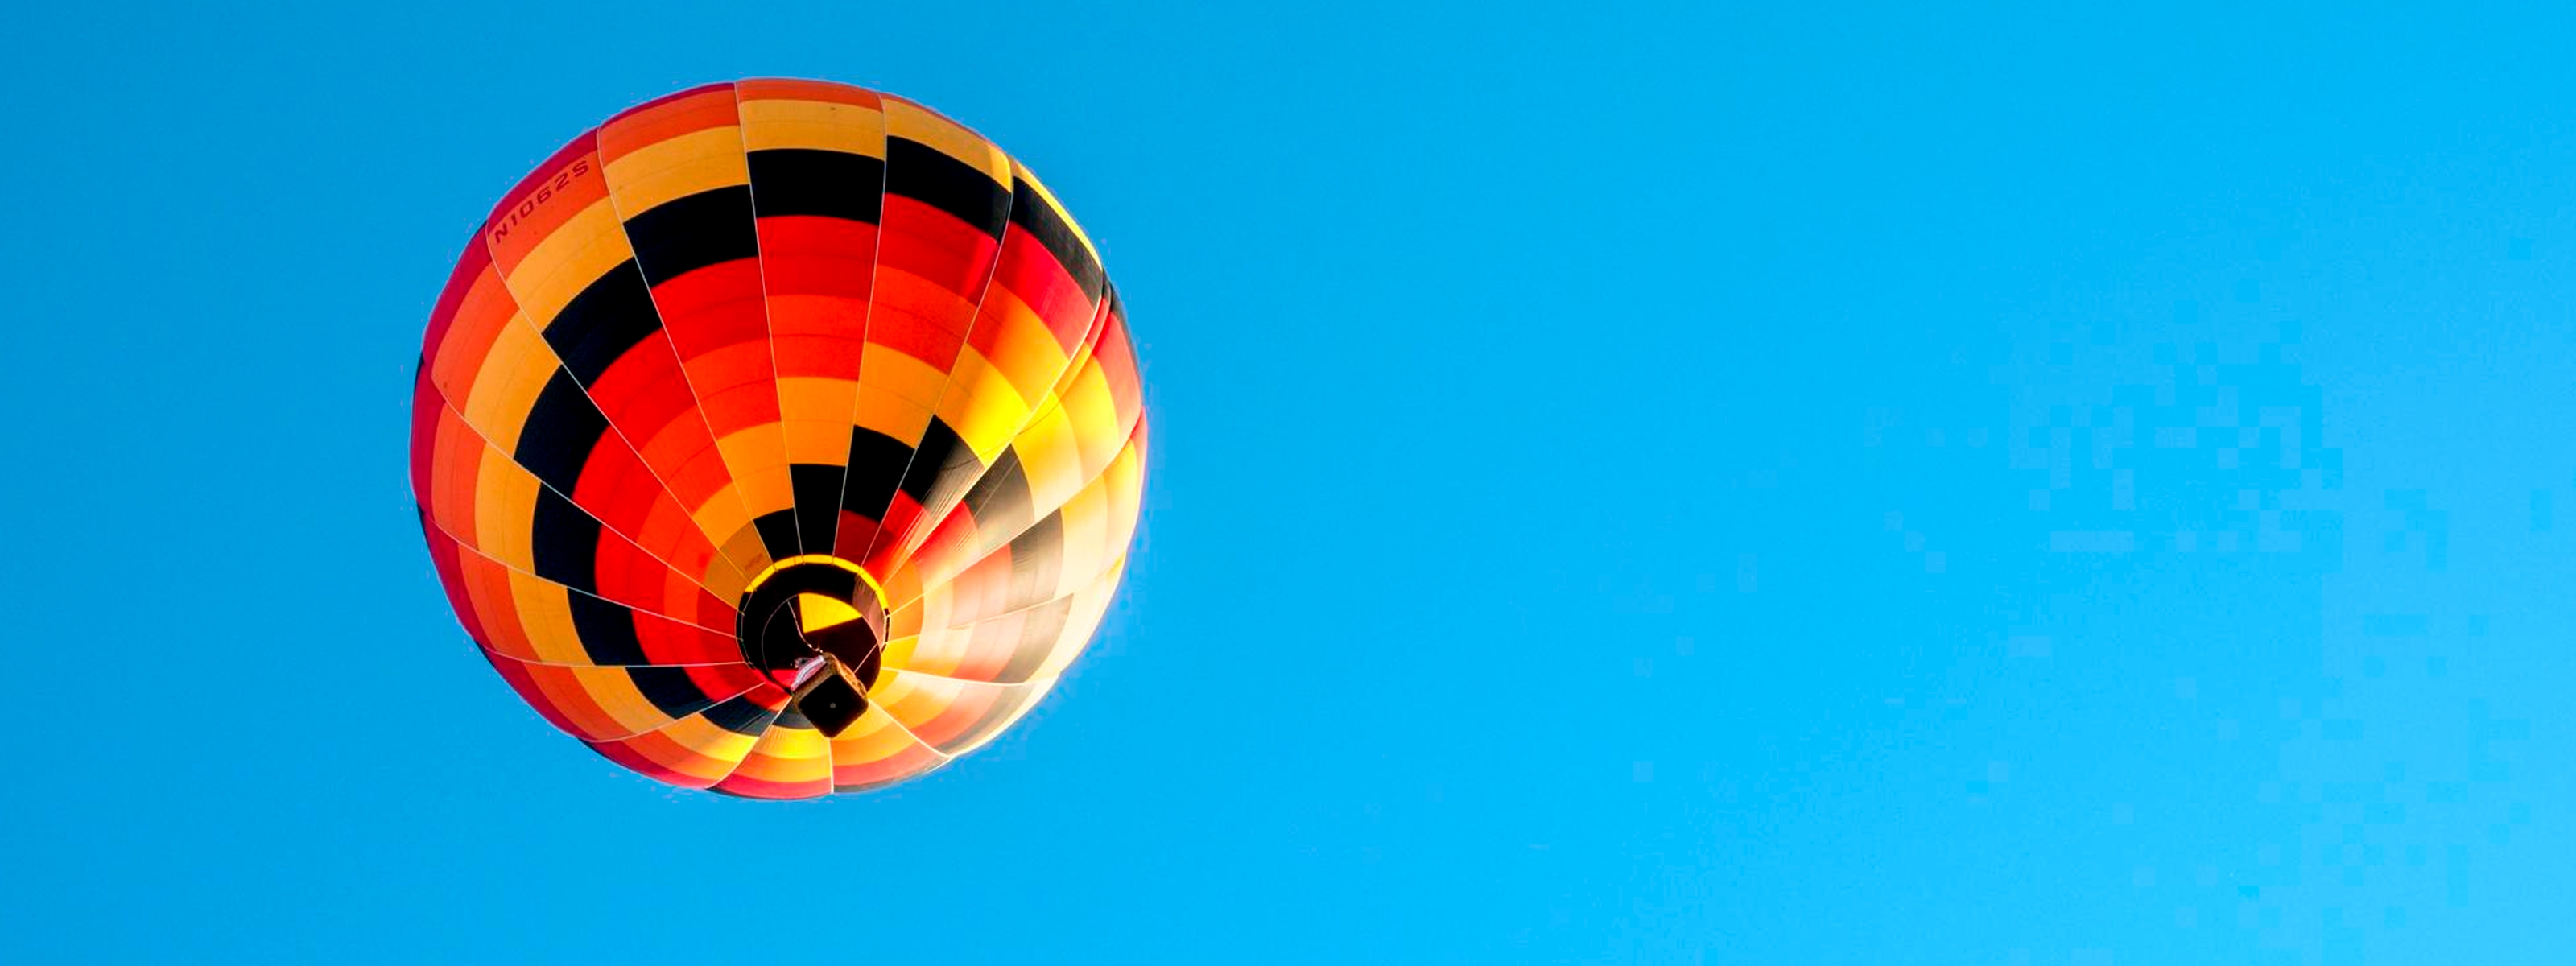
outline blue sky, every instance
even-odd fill
[[[2131,964],[2557,962],[2576,946],[2563,906],[2576,784],[2565,771],[2576,512],[2575,305],[2576,89],[2545,13],[2078,3],[1932,13],[1918,5],[1299,5],[764,5],[721,12],[630,3],[584,10],[465,4],[241,10],[55,5],[8,15],[6,306],[0,377],[19,677],[0,881],[0,960],[747,961],[822,955],[887,961],[1319,961]],[[1156,427],[1145,526],[1122,600],[1072,678],[995,746],[886,794],[781,805],[662,790],[546,729],[473,654],[436,587],[405,491],[406,400],[421,326],[458,245],[493,199],[567,137],[626,105],[710,79],[824,77],[904,93],[976,126],[1037,168],[1086,224],[1132,311]]]

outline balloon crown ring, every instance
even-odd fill
[[[793,694],[790,705],[828,736],[838,736],[867,711],[867,693],[880,675],[887,628],[887,608],[882,588],[857,564],[826,554],[807,554],[780,560],[763,569],[748,585],[738,607],[737,637],[746,663]]]

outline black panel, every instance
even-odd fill
[[[1069,619],[1074,599],[1068,595],[1021,611],[1021,644],[1032,641],[1052,641],[1059,637]],[[1015,649],[1010,660],[995,676],[995,683],[1014,684],[1027,682],[1052,654],[1049,648],[1023,646]]]
[[[801,528],[801,545],[823,551],[832,549],[835,539],[845,469],[840,466],[809,464],[790,464],[790,475],[798,522]]]
[[[888,138],[885,193],[913,199],[949,213],[972,228],[999,240],[1008,220],[1009,193],[980,170],[928,146],[898,137]]]
[[[635,629],[632,609],[586,594],[574,594],[569,597],[572,620],[585,652],[593,664],[603,666],[636,665],[646,663],[646,659]]]
[[[882,674],[883,643],[880,642],[868,649],[863,659],[855,665],[847,668],[849,672],[862,688],[872,688]]]
[[[930,420],[911,462],[901,481],[900,488],[917,502],[928,507],[933,486],[941,477],[962,467],[980,467],[971,450],[940,418],[934,416]]]
[[[781,670],[792,665],[792,659],[807,651],[792,621],[783,627],[772,627],[770,623],[780,612],[783,605],[796,594],[812,592],[845,601],[856,601],[860,590],[857,576],[848,571],[823,563],[803,563],[782,568],[745,595],[738,605],[737,639],[741,642],[746,662],[763,671]],[[783,635],[774,655],[766,642],[776,635]]]
[[[799,704],[792,702],[777,714],[773,722],[774,726],[795,729],[814,730],[813,722],[801,711]]]
[[[913,454],[912,448],[903,442],[866,428],[853,427],[841,508],[864,516],[871,520],[879,520],[890,502],[897,480]]]
[[[685,668],[674,667],[630,667],[627,673],[638,691],[662,713],[675,719],[691,715],[712,705],[716,699],[706,694]]]
[[[625,229],[649,285],[657,286],[687,272],[728,261],[757,257],[757,239],[750,186],[732,185],[674,199],[626,220]]]
[[[1014,179],[1015,200],[1010,210],[1010,220],[1040,242],[1086,294],[1096,298],[1105,283],[1103,269],[1068,223],[1024,180]]]
[[[533,565],[537,576],[590,593],[597,593],[596,564],[602,524],[552,489],[539,488],[530,525]]]
[[[586,385],[596,381],[603,372],[631,349],[662,328],[643,275],[631,259],[610,269],[567,303],[542,333],[575,377]]]
[[[762,540],[764,547],[773,560],[782,560],[799,554],[796,512],[792,509],[771,512],[755,519],[754,525]]]
[[[758,737],[775,716],[773,712],[747,697],[738,696],[715,705],[703,712],[707,720],[726,730],[745,736]]]
[[[747,153],[755,206],[760,217],[801,215],[833,217],[874,224],[879,220],[884,179],[884,161],[848,152],[808,149],[767,149]]]
[[[880,648],[880,642],[874,628],[868,620],[855,620],[829,627],[803,630],[804,641],[810,646],[855,667],[871,659]]]
[[[762,622],[756,634],[745,638],[743,648],[748,663],[765,674],[788,671],[815,654],[815,649],[807,645],[800,635],[794,608],[790,606],[775,606]]]
[[[566,493],[574,492],[581,472],[595,446],[608,429],[608,421],[582,389],[567,373],[559,369],[543,388],[527,416],[512,459],[549,486]]]
[[[971,448],[961,444],[947,454],[929,496],[929,502],[939,507],[943,513],[964,497],[966,491],[991,470]],[[1003,453],[1009,454],[1006,446]],[[997,456],[997,461],[1005,457]]]
[[[1010,545],[1011,583],[1007,606],[1013,608],[1026,607],[1042,602],[1054,594],[1060,581],[1060,573],[1063,557],[1063,535],[1061,514],[1051,513],[1028,531],[1013,540]]]
[[[1033,522],[1033,498],[1015,448],[1006,448],[991,467],[981,475],[963,497],[963,503],[970,509],[979,533],[1018,532]]]

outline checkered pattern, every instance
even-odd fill
[[[840,84],[753,79],[689,90],[632,109],[575,139],[507,194],[465,250],[429,324],[413,402],[412,481],[432,557],[462,624],[503,678],[547,720],[618,763],[668,783],[748,796],[790,798],[877,787],[923,773],[986,742],[1036,703],[1090,638],[1118,585],[1138,513],[1145,441],[1137,368],[1122,309],[1086,236],[1030,171],[970,130],[913,103]],[[744,662],[735,611],[753,574],[802,553],[857,562],[884,591],[889,640],[862,719],[828,738],[796,712],[786,691]]]

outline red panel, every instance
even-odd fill
[[[492,348],[505,328],[516,323],[518,306],[497,273],[487,268],[471,279],[449,321],[444,337],[426,354],[431,379],[452,402],[461,405],[470,398],[474,378],[489,359]]]
[[[638,105],[611,118],[598,131],[601,158],[612,162],[634,151],[668,139],[711,128],[736,125],[739,121],[732,83],[715,83],[686,90]]]
[[[883,200],[883,233],[877,258],[882,267],[903,270],[949,290],[971,304],[991,274],[998,241],[976,226],[966,224],[944,210],[900,195],[886,195]]]
[[[877,244],[876,225],[825,216],[771,216],[758,219],[758,240],[767,295],[818,294],[864,299],[868,296]]]
[[[912,776],[936,767],[940,760],[934,752],[916,743],[905,747],[894,754],[874,761],[844,762],[836,750],[832,781],[837,788],[853,788],[878,785]]]
[[[631,440],[650,440],[675,423],[704,431],[693,410],[695,401],[678,361],[661,338],[648,338],[617,359],[586,389],[605,417]],[[641,455],[658,469],[664,468],[649,449]]]
[[[1113,304],[1109,318],[1104,321],[1102,334],[1095,345],[1094,354],[1116,407],[1120,426],[1133,426],[1140,418],[1142,401],[1136,362],[1122,307]]]
[[[1064,271],[1051,252],[1035,238],[1014,225],[1008,231],[994,275],[993,285],[1008,292],[1038,315],[1069,358],[1087,334],[1098,308],[1093,293],[1087,292]],[[992,327],[979,324],[971,335],[980,353],[993,356],[992,341],[1001,337]]]
[[[728,437],[741,430],[775,423],[780,420],[778,393],[770,360],[771,349],[765,340],[753,340],[708,353],[692,363],[692,378],[701,399],[701,410],[719,438]]]
[[[473,282],[492,264],[479,232],[465,247],[433,310],[422,344],[424,369],[437,355]]]
[[[714,762],[655,732],[620,741],[588,743],[592,749],[617,764],[656,780],[679,787],[703,789],[714,783],[710,780],[698,778],[663,764],[662,760],[689,762]],[[566,728],[567,733],[578,733],[574,729]]]
[[[716,791],[754,799],[787,800],[813,798],[828,794],[832,791],[832,783],[828,773],[812,782],[783,783],[754,779],[738,772],[714,787]]]
[[[633,608],[665,614],[689,614],[695,610],[696,589],[694,584],[687,585],[691,591],[675,600],[668,595],[670,569],[612,531],[603,529],[597,542],[595,568],[599,597]]]
[[[738,98],[745,101],[771,99],[800,100],[847,104],[881,110],[882,102],[877,92],[832,82],[782,78],[757,78],[738,81],[735,86]]]
[[[877,530],[880,535],[902,533],[919,518],[922,507],[907,494],[897,489]],[[871,573],[891,573],[899,562],[893,540],[879,540],[874,552],[861,561],[861,566]],[[839,544],[845,549],[853,544]]]
[[[609,527],[640,542],[653,507],[669,500],[660,482],[622,440],[611,434],[594,446],[569,498]],[[683,559],[701,552],[712,554],[703,537],[690,541],[691,532],[671,535],[678,543],[646,547],[678,566],[687,566]]]
[[[568,734],[578,734],[578,728],[556,709],[552,701],[537,685],[527,672],[527,665],[486,651],[480,651],[485,660],[502,676],[516,694],[552,726]]]
[[[467,589],[460,559],[462,552],[454,539],[430,526],[424,525],[424,534],[433,564],[445,593],[466,634],[481,648],[490,648],[477,608]]]
[[[878,303],[870,313],[866,334],[869,343],[905,353],[943,373],[951,370],[962,338],[958,330],[931,322],[911,312],[897,308],[892,301]]]
[[[759,673],[746,664],[739,663],[740,651],[728,638],[727,646],[733,650],[733,664],[688,667],[687,672],[693,683],[705,693],[725,700],[740,695],[766,683]]]
[[[438,427],[446,408],[443,399],[428,381],[428,373],[425,368],[416,373],[411,418],[410,445],[410,477],[416,503],[426,507],[433,501],[432,472]]]
[[[486,221],[483,237],[493,261],[506,275],[542,241],[586,208],[608,197],[602,166],[594,152],[594,134],[587,131],[557,151],[497,204]]]
[[[430,461],[431,489],[427,496],[427,505],[433,521],[461,539],[479,533],[478,472],[481,461],[496,456],[484,440],[462,421],[450,407],[442,406],[436,418]]]
[[[949,744],[981,722],[993,711],[998,700],[1008,695],[1004,689],[996,687],[962,687],[950,690],[951,702],[931,719],[911,729],[917,739],[934,747]]]
[[[634,620],[638,640],[649,662],[660,665],[706,664],[741,661],[741,650],[733,638],[731,623],[721,624],[722,632],[639,611]],[[729,691],[710,693],[720,697],[736,693],[749,685],[747,681]],[[746,666],[743,673],[748,677],[750,672]]]
[[[702,508],[730,482],[731,478],[720,451],[703,425],[680,426],[676,423],[666,428],[666,436],[647,449],[666,447],[676,449],[676,442],[684,441],[695,444],[695,449],[677,458],[677,465],[666,473],[671,486],[693,509]],[[714,540],[730,539],[730,534],[708,534]]]
[[[472,608],[482,619],[484,635],[477,639],[497,654],[534,661],[539,656],[527,639],[519,622],[507,567],[459,542],[459,577]]]
[[[762,262],[757,259],[738,259],[704,267],[668,280],[653,289],[652,295],[682,359],[692,361],[703,353],[742,342],[766,340],[768,332],[762,300]]]

